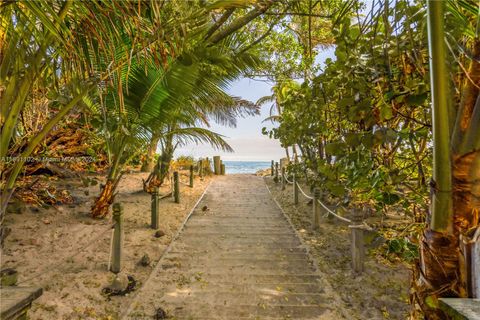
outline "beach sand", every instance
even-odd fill
[[[84,187],[80,179],[61,179],[54,182],[56,187],[69,189],[75,200],[75,204],[44,208],[29,207],[21,214],[8,214],[5,219],[5,225],[13,230],[6,239],[1,258],[1,268],[14,268],[19,272],[18,285],[42,287],[44,291],[42,296],[35,301],[29,313],[30,319],[116,319],[131,301],[132,295],[108,297],[101,292],[113,279],[113,274],[108,269],[112,230],[111,215],[102,221],[90,218],[89,211],[94,199],[99,193],[99,186]],[[142,179],[147,177],[148,173],[133,172],[123,176],[116,199],[124,205],[124,255],[123,274],[133,276],[139,286],[147,279],[154,266],[209,183],[211,178],[200,179],[196,177],[194,189],[181,184],[181,204],[175,204],[171,197],[160,200],[160,229],[166,234],[159,238],[155,237],[155,230],[149,228],[151,209],[151,196],[142,191]],[[149,266],[143,266],[138,263],[146,253],[152,261]],[[160,193],[164,194],[170,191],[170,185],[160,188]],[[181,175],[181,181],[188,182],[187,171]],[[94,176],[100,183],[105,179],[100,176]]]

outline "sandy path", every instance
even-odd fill
[[[29,313],[30,319],[42,320],[95,319],[114,320],[130,302],[132,295],[107,298],[102,293],[102,288],[109,284],[113,276],[107,269],[109,257],[111,236],[111,219],[98,220],[90,218],[89,211],[94,197],[98,195],[99,186],[84,187],[79,179],[57,180],[57,187],[64,186],[70,190],[75,200],[74,204],[38,209],[30,207],[23,214],[8,214],[4,223],[13,230],[11,235],[7,237],[4,249],[1,254],[1,268],[15,268],[19,273],[19,286],[43,287],[44,291],[43,295],[35,301]],[[123,177],[117,198],[124,206],[124,221],[125,231],[123,272],[134,277],[139,285],[147,279],[154,266],[212,178],[195,179],[195,188],[181,186],[181,204],[176,204],[170,197],[160,201],[160,228],[166,234],[160,238],[154,237],[155,231],[149,228],[151,198],[149,194],[142,192],[142,180],[149,174],[141,173],[130,173]],[[151,258],[151,266],[141,266],[138,261],[146,254]],[[165,186],[160,189],[161,194],[167,193],[171,186]],[[180,180],[189,181],[184,172]]]
[[[151,276],[132,303],[127,319],[151,319],[160,307],[173,319],[344,319],[344,308],[338,303],[339,299],[324,279],[291,225],[272,198],[262,178],[251,175],[228,175],[215,180],[195,209],[178,237],[156,267]]]

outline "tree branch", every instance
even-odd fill
[[[235,20],[230,24],[224,28],[216,32],[208,39],[211,45],[215,44],[219,42],[241,28],[262,14],[263,14],[274,4],[274,0],[265,0],[260,3],[258,7],[249,11],[246,15]]]
[[[235,9],[236,8],[228,8],[220,18],[219,20],[215,22],[215,23],[207,32],[205,39],[207,39],[224,24],[233,13]]]

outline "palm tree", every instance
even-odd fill
[[[479,221],[480,217],[480,89],[480,63],[474,59],[470,59],[469,66],[461,80],[462,94],[458,107],[451,110],[454,100],[449,90],[449,74],[446,63],[446,53],[444,23],[445,2],[429,0],[428,5],[428,22],[432,96],[434,151],[434,174],[431,186],[432,201],[428,227],[425,229],[421,243],[421,257],[420,264],[416,271],[415,296],[428,319],[444,319],[448,317],[438,307],[438,297],[465,297],[472,296],[471,279],[472,275],[468,273],[469,253],[462,250],[461,243],[477,242],[480,237]],[[475,26],[479,7],[472,2],[449,2],[449,11],[463,23],[470,21],[470,26]],[[480,56],[480,40],[477,35],[469,39],[472,57]],[[457,113],[453,127],[449,130],[451,122],[449,115]],[[465,36],[472,35],[466,27]]]
[[[194,85],[189,88],[178,88],[175,83],[167,82],[169,86],[175,89],[174,101],[166,100],[165,103],[177,103],[177,111],[175,115],[175,121],[170,122],[163,128],[157,128],[155,133],[161,137],[162,153],[152,173],[145,183],[145,190],[149,191],[155,186],[161,185],[166,175],[176,147],[181,144],[187,139],[197,142],[207,142],[213,146],[227,151],[231,151],[230,147],[221,136],[206,129],[211,120],[224,125],[236,126],[236,119],[240,116],[258,114],[258,108],[252,103],[229,95],[225,91],[229,84],[244,73],[258,67],[260,63],[256,55],[249,52],[241,51],[240,45],[235,37],[229,37],[214,46],[199,46],[192,51],[179,58],[179,63],[188,65],[187,69],[181,68],[178,72],[188,72],[189,76],[194,77]]]
[[[262,121],[271,121],[272,123],[279,122],[285,104],[289,103],[292,99],[293,95],[301,86],[293,80],[289,79],[288,80],[278,81],[276,85],[272,87],[273,94],[269,96],[265,96],[258,99],[256,103],[258,107],[268,102],[272,103],[269,114],[271,115]],[[298,156],[295,145],[294,143],[292,146],[292,151],[294,156],[295,162],[298,161]],[[284,146],[287,158],[290,162],[290,156],[288,148],[290,146],[286,145]]]
[[[166,56],[175,57],[178,53],[175,46],[170,45],[178,40],[177,34],[197,34],[204,26],[204,22],[209,20],[208,9],[182,2],[169,2],[162,7],[159,2],[137,2],[107,0],[99,2],[95,1],[61,1],[41,0],[37,1],[8,1],[0,3],[0,15],[1,19],[0,34],[1,41],[0,50],[0,103],[2,107],[0,113],[0,153],[2,177],[0,213],[0,222],[14,188],[17,177],[24,165],[24,161],[45,138],[52,128],[59,124],[71,110],[79,106],[81,101],[96,91],[98,86],[110,78],[111,73],[131,64],[132,60],[143,58],[154,60],[159,64],[164,61]],[[25,107],[33,85],[49,83],[51,92],[61,93],[63,87],[75,85],[69,97],[61,102],[39,131],[27,138],[18,162],[6,162],[5,158],[19,138],[17,132],[19,117]],[[118,47],[125,48],[124,43],[131,44],[122,54],[118,54]],[[178,13],[175,22],[170,17],[173,10]],[[143,32],[136,32],[140,27]]]

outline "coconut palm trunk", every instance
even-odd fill
[[[444,1],[428,0],[428,26],[432,101],[434,152],[433,179],[431,183],[431,208],[427,226],[420,244],[420,260],[414,275],[414,293],[413,297],[420,306],[427,319],[449,319],[449,317],[438,308],[438,297],[466,297],[469,277],[460,247],[459,236],[471,237],[479,225],[480,197],[480,106],[478,84],[480,80],[480,64],[472,59],[469,71],[469,76],[464,79],[462,98],[458,108],[455,126],[450,131],[449,106],[453,105],[453,99],[449,91],[449,73],[446,66],[446,53],[444,39]],[[477,39],[474,56],[480,53],[480,44]]]
[[[161,136],[160,133],[154,132],[156,133],[153,133],[148,147],[147,154],[145,160],[144,160],[141,168],[141,172],[152,172],[154,169],[155,163],[155,159],[154,159],[158,144]]]
[[[173,135],[167,135],[163,142],[163,146],[161,154],[158,159],[156,163],[153,172],[145,184],[144,182],[144,190],[147,192],[152,192],[154,187],[161,186],[168,174],[170,168],[170,164],[173,158],[175,147],[173,143]]]
[[[91,209],[91,216],[94,218],[103,218],[108,215],[110,206],[114,202],[115,198],[115,192],[119,182],[120,182],[122,175],[121,169],[122,165],[121,161],[125,147],[125,143],[120,144],[120,150],[115,157],[111,167],[110,167],[109,171],[105,185],[102,186],[100,194],[96,199]]]

